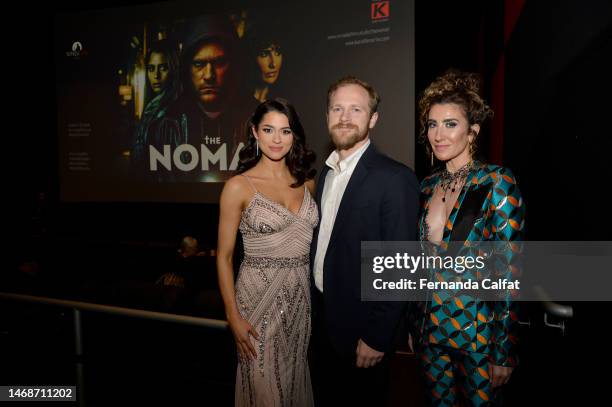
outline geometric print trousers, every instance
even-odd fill
[[[430,344],[422,347],[418,353],[421,370],[427,391],[426,397],[431,406],[501,406],[501,393],[498,389],[492,389],[489,377],[489,364],[488,355],[437,345]]]

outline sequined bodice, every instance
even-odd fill
[[[316,204],[309,191],[305,188],[303,200],[299,210],[296,214],[278,203],[257,192],[243,212],[241,217],[240,228],[243,237],[245,257],[292,258],[302,258],[309,255],[312,232],[318,223],[318,213]]]

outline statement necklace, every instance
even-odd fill
[[[446,202],[446,195],[449,188],[453,194],[454,193],[458,185],[462,183],[466,180],[468,175],[474,167],[473,161],[470,161],[455,172],[451,173],[446,169],[444,169],[440,176],[440,186],[444,194],[441,201]]]

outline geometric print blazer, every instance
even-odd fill
[[[502,241],[509,247],[492,260],[490,265],[498,278],[511,278],[520,274],[519,255],[524,227],[525,207],[514,176],[509,169],[494,165],[489,165],[474,161],[474,167],[468,176],[448,219],[443,232],[442,251],[451,242]],[[515,366],[519,362],[516,354],[518,317],[517,304],[509,295],[497,301],[484,301],[468,295],[446,291],[433,292],[430,300],[417,305],[420,321],[413,321],[413,326],[420,345],[434,344],[468,352],[475,352],[487,354],[491,363],[502,366]],[[427,241],[428,227],[425,221],[435,186],[440,182],[440,171],[425,178],[421,184],[421,212],[419,220],[419,237],[421,241]],[[436,274],[435,279],[444,280],[445,274],[443,270]]]

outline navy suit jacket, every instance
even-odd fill
[[[343,195],[333,227],[324,261],[323,288],[325,322],[330,341],[337,352],[347,356],[354,356],[358,340],[362,339],[367,345],[377,350],[385,352],[392,350],[396,329],[405,309],[406,302],[361,302],[361,286],[360,265],[361,241],[415,241],[417,237],[417,222],[419,203],[419,184],[412,170],[380,153],[371,144],[363,154],[356,166]],[[326,176],[330,168],[326,166],[320,174],[316,196],[317,203],[321,209],[321,198]],[[314,233],[311,249],[311,267],[314,266],[319,228]],[[311,271],[311,289],[316,290],[314,279]],[[313,300],[313,315],[320,311]]]

